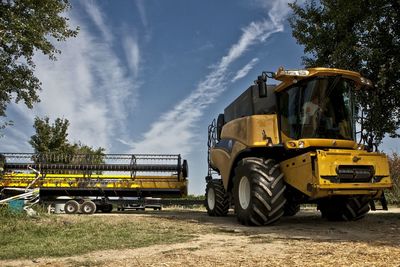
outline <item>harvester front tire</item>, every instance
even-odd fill
[[[245,158],[239,162],[235,170],[234,185],[234,189],[235,209],[238,220],[241,224],[248,225],[254,225],[258,226],[271,224],[281,218],[284,213],[284,207],[286,200],[284,193],[286,188],[283,175],[278,164],[274,160],[270,159],[266,160],[258,158]]]
[[[355,196],[357,197],[339,198],[333,198],[322,200],[318,205],[318,209],[320,210],[322,217],[328,220],[333,221],[353,221],[358,220],[362,218],[369,212],[370,208],[369,206],[370,198],[365,196]]]
[[[84,201],[82,205],[81,203],[81,212],[84,214],[92,214],[96,212],[96,204],[94,202],[90,201],[85,201],[85,203]]]
[[[218,179],[213,179],[208,182],[206,188],[206,193],[205,198],[206,196],[205,204],[207,211],[207,213],[211,216],[226,216],[229,210],[229,200],[223,185],[222,180]]]
[[[78,213],[79,209],[79,203],[75,200],[70,200],[65,203],[64,210],[66,214],[74,214]]]

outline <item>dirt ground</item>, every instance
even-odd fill
[[[53,258],[43,258],[27,260],[16,260],[0,261],[0,266],[142,266],[295,266],[324,266],[328,265],[345,266],[400,266],[400,208],[391,208],[387,211],[377,211],[371,212],[361,220],[353,222],[330,222],[322,219],[315,209],[307,208],[300,211],[296,216],[283,218],[275,225],[263,227],[246,227],[238,224],[233,214],[226,217],[208,217],[204,210],[166,210],[155,212],[150,211],[92,215],[96,216],[109,216],[110,220],[115,220],[115,215],[120,219],[129,219],[164,220],[183,224],[191,229],[196,237],[190,241],[182,243],[169,245],[157,245],[135,249],[97,251],[75,257]]]

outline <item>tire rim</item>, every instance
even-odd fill
[[[243,176],[240,181],[239,186],[239,193],[238,191],[239,202],[242,209],[247,209],[250,203],[250,195],[251,197],[250,190],[250,183],[247,177],[245,176]]]
[[[213,188],[209,188],[208,192],[207,197],[208,206],[210,210],[213,210],[215,206],[215,193]]]
[[[84,205],[83,209],[85,213],[91,213],[92,211],[92,207],[88,204],[89,205]]]
[[[76,209],[75,208],[72,204],[68,205],[67,204],[66,210],[71,213],[75,212]]]

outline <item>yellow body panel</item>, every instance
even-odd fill
[[[223,139],[230,139],[238,141],[245,145],[249,147],[265,147],[269,141],[273,144],[279,144],[279,134],[276,115],[253,115],[233,120],[225,124],[222,130],[221,137]]]
[[[227,188],[230,175],[235,170],[233,165],[238,154],[248,147],[267,147],[267,145],[279,144],[279,135],[276,115],[255,115],[236,119],[225,124],[222,130],[221,137],[224,140],[229,140],[226,147],[217,147],[211,149],[211,165],[217,168],[221,175],[225,188]]]
[[[133,179],[131,176],[125,175],[95,175],[87,176],[80,174],[46,174],[45,178],[40,179],[36,181],[33,187],[44,188],[63,188],[67,189],[86,188],[120,189],[179,189],[183,192],[186,191],[187,185],[187,180],[185,179],[178,180],[176,176],[138,176]],[[0,181],[0,187],[26,187],[36,178],[35,174],[11,173],[5,173]]]
[[[233,166],[236,156],[247,147],[243,144],[239,142],[234,142],[232,146],[232,150],[231,153],[229,153],[223,149],[218,148],[216,149],[211,149],[211,165],[217,168],[218,168],[219,171],[225,188],[227,188],[231,172],[233,172],[235,166]]]
[[[349,150],[330,149],[326,151],[318,150],[315,152],[309,152],[280,163],[282,171],[285,175],[285,181],[292,186],[313,199],[320,198],[332,195],[355,195],[359,194],[378,195],[383,189],[392,188],[387,158],[385,154],[366,152],[367,151]],[[339,165],[366,166],[364,165],[373,166],[375,171],[375,176],[383,177],[379,182],[353,183],[335,183],[322,177],[333,177],[337,175],[336,170]],[[312,166],[314,163],[314,169]]]

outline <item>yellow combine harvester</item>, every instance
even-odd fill
[[[355,90],[367,90],[372,87],[371,82],[358,73],[341,69],[313,68],[302,70],[285,70],[281,67],[276,73],[265,72],[241,95],[227,107],[209,127],[209,169],[207,177],[206,198],[206,206],[209,216],[225,216],[229,208],[233,204],[239,222],[246,225],[266,225],[278,220],[282,215],[295,215],[302,203],[316,203],[323,216],[330,220],[355,220],[364,216],[369,210],[369,201],[381,197],[384,189],[392,188],[387,157],[383,154],[370,152],[362,145],[356,143],[354,96]],[[266,85],[267,77],[280,81],[279,85]],[[219,174],[222,179],[214,179],[213,174]]]
[[[19,192],[21,188],[40,188],[40,201],[47,203],[60,203],[59,197],[66,197],[70,200],[65,201],[65,213],[75,213],[80,211],[84,213],[92,213],[98,210],[109,213],[112,209],[112,203],[129,204],[129,199],[143,199],[147,197],[181,197],[187,195],[187,184],[188,168],[186,160],[182,160],[180,155],[109,154],[101,155],[71,155],[51,153],[47,154],[15,153],[0,153],[0,188],[3,198]]]

